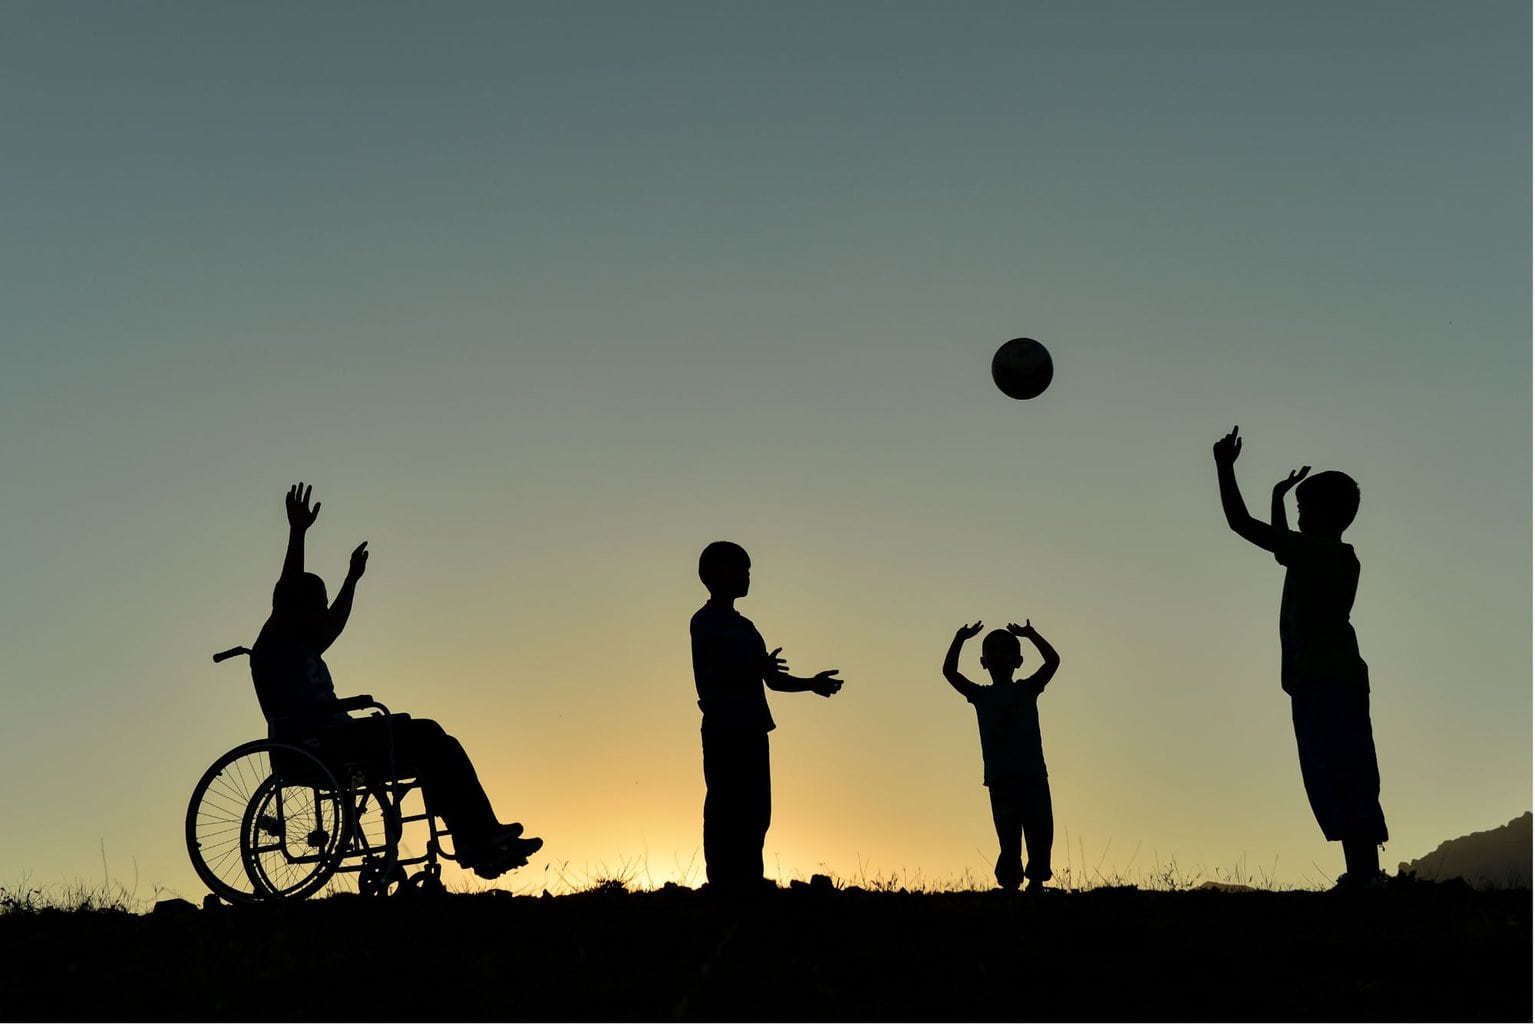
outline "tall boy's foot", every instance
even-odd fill
[[[1045,892],[1045,882],[1041,879],[1030,879],[1024,891],[1030,894],[1039,894]]]
[[[1354,892],[1380,890],[1387,888],[1387,877],[1383,871],[1378,871],[1374,874],[1354,873],[1346,872],[1339,876],[1334,886],[1330,891],[1337,892]]]

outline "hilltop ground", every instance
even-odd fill
[[[297,904],[199,910],[179,903],[146,915],[107,911],[18,910],[0,915],[0,984],[7,1019],[323,1020],[494,1019],[828,1019],[1531,1020],[1531,893],[1473,892],[1461,885],[1423,885],[1361,894],[1302,892],[1148,892],[1128,888],[1042,894],[869,892],[800,885],[736,906],[684,888],[629,894],[614,886],[576,895],[536,898],[490,893],[369,899],[337,897]]]

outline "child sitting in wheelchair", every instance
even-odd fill
[[[487,880],[520,866],[543,845],[539,838],[523,837],[521,824],[500,823],[462,745],[434,721],[397,715],[352,719],[340,707],[323,655],[344,629],[351,611],[356,584],[365,571],[368,555],[365,541],[351,553],[349,570],[334,602],[328,604],[325,583],[319,576],[304,571],[305,534],[318,515],[320,503],[309,504],[312,488],[300,483],[290,488],[285,499],[290,533],[281,575],[274,590],[272,612],[249,652],[253,681],[272,739],[303,735],[312,741],[322,760],[339,763],[392,758],[397,775],[419,779],[427,804],[453,834],[456,861]]]

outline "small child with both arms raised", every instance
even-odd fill
[[[1051,876],[1050,857],[1053,838],[1053,814],[1036,701],[1061,664],[1057,652],[1027,621],[989,632],[982,642],[981,666],[991,674],[991,685],[977,685],[958,671],[958,659],[963,644],[982,630],[981,621],[958,628],[943,663],[943,677],[975,707],[980,733],[984,770],[1000,851],[995,868],[996,881],[1003,890],[1016,890],[1024,878],[1029,878],[1028,891],[1037,892]],[[1028,638],[1039,651],[1044,665],[1023,681],[1012,679],[1023,663],[1019,637]],[[1027,847],[1028,865],[1022,864],[1022,845]]]

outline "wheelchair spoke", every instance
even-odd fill
[[[304,750],[264,741],[254,741],[229,752],[203,774],[188,809],[186,827],[188,851],[201,879],[221,898],[241,902],[288,897],[301,898],[323,887],[340,862],[350,809],[349,801],[338,795],[328,770]],[[290,786],[282,780],[290,776],[303,781]]]

